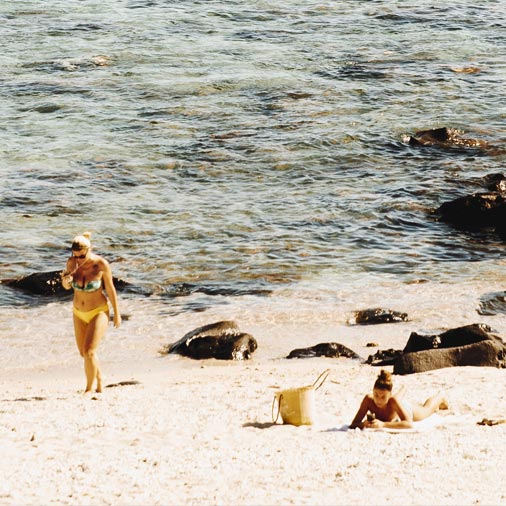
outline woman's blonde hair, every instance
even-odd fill
[[[72,241],[72,244],[71,249],[75,251],[78,251],[91,248],[91,233],[87,231],[88,232],[85,232],[80,235],[75,236]]]
[[[381,370],[381,371],[376,380],[374,385],[374,389],[384,390],[391,391],[393,387],[392,378],[392,377],[391,373],[385,370]]]

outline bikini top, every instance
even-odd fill
[[[72,286],[75,290],[83,292],[93,292],[99,290],[101,287],[102,282],[101,279],[95,279],[97,280],[92,280],[88,282],[85,286],[81,286],[79,285],[74,281],[72,281]]]

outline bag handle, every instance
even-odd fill
[[[274,395],[272,406],[271,415],[273,423],[277,423],[280,413],[280,409],[281,403],[283,396],[281,393],[279,396],[278,405],[278,409],[277,414],[275,420],[274,417],[274,406],[276,399],[276,395]]]
[[[329,375],[330,373],[330,369],[327,369],[321,373],[312,386],[315,390],[319,389],[323,384]],[[317,383],[319,382],[322,377],[324,377],[323,378],[319,384]],[[317,384],[319,385],[317,386],[316,386]]]

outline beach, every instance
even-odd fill
[[[394,390],[404,386],[410,404],[443,390],[450,404],[435,424],[403,432],[345,430],[380,370],[364,362],[378,350],[402,350],[413,331],[427,336],[474,323],[488,324],[496,335],[506,337],[505,244],[501,226],[461,227],[445,221],[438,210],[447,202],[490,190],[491,176],[503,170],[505,157],[505,5],[494,0],[452,3],[381,0],[374,2],[232,2],[221,0],[175,2],[71,0],[0,2],[3,37],[0,113],[3,119],[0,202],[0,387],[0,506],[39,505],[472,505],[506,505],[506,485],[501,481],[506,425],[477,425],[482,419],[505,419],[505,370],[481,367],[454,367],[394,378]],[[63,270],[71,252],[72,237],[90,231],[93,252],[109,261],[115,279],[123,322],[120,328],[110,326],[97,351],[106,387],[102,393],[83,396],[85,378],[72,323],[72,293],[51,293],[52,283],[21,288],[16,281]],[[193,360],[159,353],[195,328],[229,319],[258,341],[251,361]],[[273,421],[273,400],[278,391],[312,384],[327,369],[330,375],[315,393],[315,423],[298,427]],[[332,342],[350,348],[362,358],[286,359],[291,350]],[[354,324],[355,312],[373,307],[407,314],[407,322],[364,326]],[[456,132],[468,142],[428,145],[415,141],[423,131]]]
[[[55,368],[21,366],[0,373],[2,390],[0,426],[2,445],[0,505],[78,504],[110,505],[260,505],[281,504],[316,505],[445,504],[449,505],[502,504],[506,501],[506,486],[498,477],[502,464],[506,424],[484,426],[476,424],[484,418],[497,419],[505,416],[504,370],[483,367],[454,367],[405,376],[393,375],[394,387],[406,386],[406,399],[420,402],[437,391],[445,391],[451,408],[439,414],[449,422],[417,432],[395,433],[366,430],[340,430],[351,421],[364,394],[370,392],[379,369],[356,360],[319,358],[288,360],[284,358],[235,362],[212,360],[199,361],[168,355],[125,355],[126,360],[109,362],[107,351],[113,345],[109,337],[102,362],[107,387],[102,394],[82,396],[84,377],[78,355],[71,364]],[[302,426],[273,423],[273,398],[278,390],[309,385],[327,368],[330,374],[315,393],[315,424]]]

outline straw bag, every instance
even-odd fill
[[[272,419],[275,424],[280,415],[284,424],[289,424],[297,426],[304,425],[312,425],[315,421],[315,411],[314,392],[321,387],[330,373],[330,369],[323,371],[312,385],[278,391],[275,394],[272,405]],[[274,415],[276,400],[278,404],[276,418]]]

